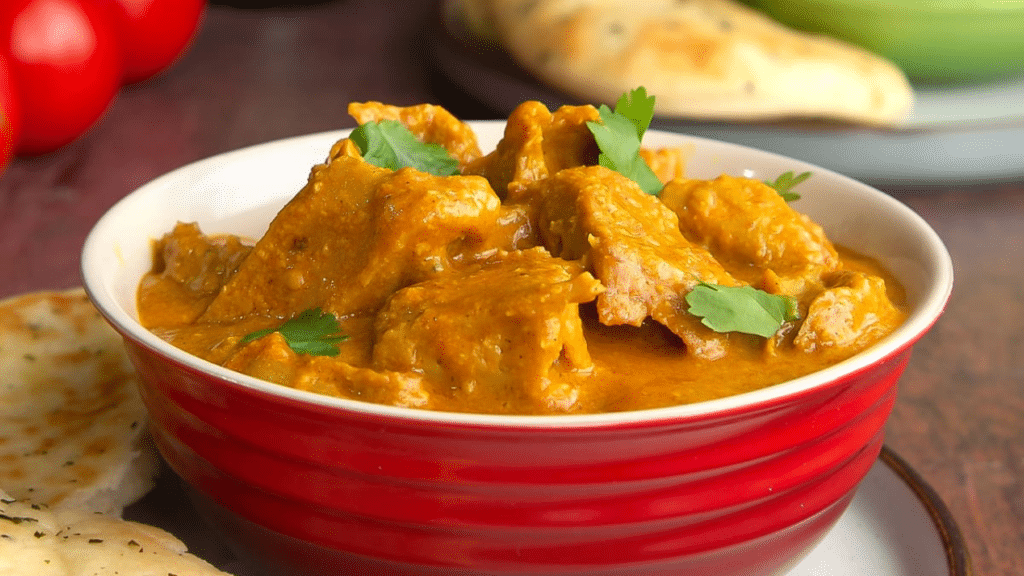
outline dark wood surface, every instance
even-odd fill
[[[31,290],[67,288],[80,284],[78,255],[85,236],[96,219],[119,198],[164,172],[216,153],[279,138],[354,125],[344,109],[351,100],[380,100],[396,104],[439,102],[466,119],[498,115],[465,98],[430,71],[421,33],[435,10],[429,1],[408,0],[400,6],[376,0],[339,0],[298,6],[251,10],[212,5],[192,49],[165,75],[124,90],[101,121],[85,137],[48,156],[15,159],[0,179],[0,298]],[[955,260],[956,286],[946,313],[918,345],[901,383],[900,397],[888,426],[886,442],[929,482],[948,505],[966,540],[976,574],[990,576],[1024,575],[1024,219],[1024,179],[1019,182],[983,185],[954,182],[925,189],[885,189],[918,211],[944,238]]]

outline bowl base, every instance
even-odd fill
[[[808,554],[838,520],[853,499],[851,492],[813,516],[794,526],[726,549],[665,560],[656,564],[617,566],[598,568],[586,565],[537,567],[524,571],[522,567],[510,567],[507,571],[495,566],[483,570],[462,566],[429,566],[372,558],[320,546],[282,534],[245,519],[221,506],[183,482],[184,487],[197,510],[217,532],[223,541],[255,576],[322,576],[326,574],[370,574],[377,576],[524,576],[532,574],[548,576],[635,576],[639,573],[648,576],[677,576],[681,574],[715,574],[719,576],[777,576],[787,573]]]

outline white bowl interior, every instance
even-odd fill
[[[144,345],[181,362],[196,365],[238,385],[311,402],[384,415],[479,424],[558,426],[605,425],[645,419],[655,416],[681,417],[731,409],[745,403],[766,401],[825,382],[851,370],[871,364],[928,329],[941,312],[952,288],[952,265],[947,251],[934,231],[908,207],[874,188],[814,165],[738,145],[667,132],[648,131],[644,143],[648,147],[679,146],[688,151],[687,176],[711,179],[723,173],[767,180],[789,171],[814,173],[796,189],[803,197],[793,205],[821,224],[834,242],[876,258],[903,283],[912,307],[911,317],[900,329],[870,349],[838,365],[786,383],[745,394],[702,403],[635,412],[571,416],[505,416],[444,413],[377,405],[303,392],[257,380],[188,355],[158,338],[137,324],[136,293],[140,278],[152,267],[151,243],[172,229],[176,222],[197,222],[205,233],[233,233],[258,239],[276,213],[305,183],[312,165],[324,161],[332,144],[348,133],[344,130],[286,139],[226,153],[182,167],[147,184],[121,200],[99,220],[85,242],[82,257],[83,283],[96,305],[112,324]],[[483,150],[491,150],[501,137],[503,121],[471,122]]]

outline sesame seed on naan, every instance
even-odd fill
[[[152,486],[159,461],[148,437],[146,411],[137,389],[135,372],[127,359],[120,336],[106,323],[80,288],[63,292],[40,292],[21,295],[0,301],[0,488],[14,498],[58,510],[75,509],[120,514],[123,507],[144,495]]]

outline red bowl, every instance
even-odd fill
[[[122,335],[139,371],[157,445],[173,469],[193,488],[197,503],[239,553],[269,573],[283,575],[349,573],[410,575],[529,574],[561,575],[712,574],[726,576],[778,574],[798,562],[842,514],[881,449],[884,425],[896,397],[896,384],[914,343],[940,316],[953,286],[950,257],[933,230],[908,208],[885,194],[825,169],[753,149],[676,134],[649,132],[644,143],[692,148],[687,170],[692,177],[715,177],[721,172],[767,179],[789,170],[813,172],[796,207],[821,222],[834,241],[879,259],[906,287],[911,310],[907,323],[877,345],[833,367],[769,388],[708,402],[634,412],[565,416],[514,416],[457,414],[391,407],[316,395],[259,381],[185,354],[143,329],[137,321],[134,291],[150,263],[149,243],[180,221],[198,221],[205,231],[260,235],[276,210],[301,187],[309,170],[345,132],[333,132],[271,143],[215,157],[172,172],[124,198],[99,221],[86,242],[82,262],[85,286],[99,309]],[[500,137],[502,123],[474,123],[485,149]]]

